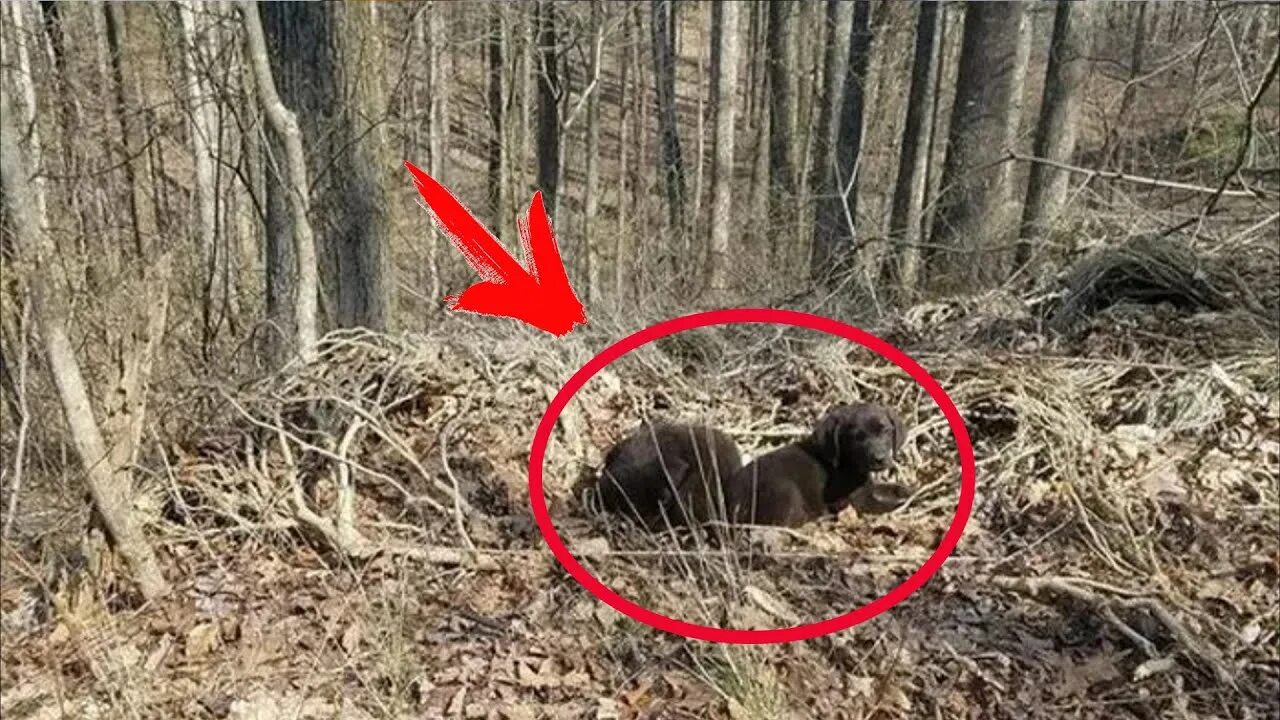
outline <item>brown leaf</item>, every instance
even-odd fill
[[[173,641],[172,635],[166,634],[161,636],[156,648],[148,655],[143,667],[148,671],[155,671],[164,661],[172,647]]]
[[[188,660],[196,659],[211,653],[221,645],[221,632],[218,622],[204,622],[193,627],[186,633],[184,653]]]

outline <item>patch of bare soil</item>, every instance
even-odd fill
[[[588,595],[551,557],[529,513],[525,469],[534,428],[555,390],[605,339],[589,335],[556,343],[527,335],[491,337],[461,323],[434,337],[400,339],[350,332],[327,338],[321,361],[248,388],[217,393],[226,422],[144,459],[153,527],[177,592],[159,604],[140,605],[106,553],[89,546],[72,559],[42,560],[18,545],[6,546],[1,686],[4,718],[548,718],[1266,718],[1280,712],[1280,386],[1274,336],[1222,322],[1221,314],[1111,305],[1059,334],[1042,333],[1033,302],[993,296],[919,306],[886,323],[881,334],[914,355],[944,386],[966,419],[978,461],[977,499],[965,536],[942,570],[908,600],[871,621],[825,638],[779,646],[728,646],[684,640],[633,621]],[[788,626],[850,611],[902,582],[932,552],[955,512],[959,483],[954,440],[939,409],[903,371],[846,342],[788,331],[727,328],[636,352],[589,382],[558,422],[547,456],[548,504],[568,547],[613,589],[649,608],[704,624],[735,628]],[[715,421],[754,455],[801,433],[828,404],[858,398],[892,404],[912,426],[894,479],[915,491],[905,507],[882,516],[843,515],[791,532],[749,532],[730,537],[648,536],[593,511],[578,489],[604,449],[643,416],[655,414]]]

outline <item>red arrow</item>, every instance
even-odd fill
[[[516,221],[526,264],[522,267],[494,237],[457,199],[451,192],[419,168],[406,160],[405,165],[413,176],[417,189],[431,211],[438,226],[465,257],[468,264],[485,280],[470,287],[458,296],[446,296],[451,309],[489,315],[511,317],[558,336],[566,335],[576,324],[586,324],[585,309],[570,285],[540,192],[535,193],[528,212]]]

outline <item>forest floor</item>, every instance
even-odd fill
[[[977,496],[964,536],[942,569],[905,602],[847,631],[783,645],[724,645],[680,638],[625,617],[586,592],[552,557],[529,511],[527,466],[533,430],[561,382],[620,334],[596,322],[558,341],[490,319],[448,318],[430,335],[394,339],[363,332],[329,336],[321,363],[156,411],[206,419],[200,437],[153,451],[142,481],[174,593],[152,604],[136,602],[107,553],[14,541],[4,546],[2,707],[6,720],[69,718],[475,718],[511,720],[542,718],[1268,718],[1280,711],[1280,372],[1274,330],[1243,311],[1193,312],[1123,302],[1093,313],[1062,333],[1041,332],[1032,299],[998,294],[919,305],[868,328],[912,355],[941,383],[964,416],[977,458]],[[798,329],[733,326],[692,332],[637,350],[592,379],[570,403],[552,436],[545,465],[548,504],[565,543],[593,573],[629,600],[690,622],[736,628],[782,627],[843,614],[883,594],[920,567],[954,517],[960,485],[955,441],[939,408],[902,370],[857,345]],[[648,414],[708,420],[726,428],[751,456],[800,432],[830,403],[854,399],[881,401],[899,409],[912,429],[893,479],[915,490],[906,507],[874,518],[848,513],[793,532],[758,533],[715,549],[631,532],[585,508],[574,489],[612,441]],[[331,553],[340,490],[354,480],[357,559]],[[321,517],[300,521],[299,501]]]

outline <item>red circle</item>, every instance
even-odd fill
[[[696,313],[668,320],[633,333],[604,349],[577,371],[552,399],[535,432],[529,463],[530,503],[541,533],[558,561],[587,590],[613,608],[652,627],[689,638],[733,644],[766,644],[811,639],[855,626],[878,615],[906,599],[937,572],[958,543],[970,515],[976,488],[976,469],[972,445],[960,412],[935,379],[911,357],[882,339],[856,327],[829,318],[796,311],[756,308],[737,308]],[[956,442],[961,466],[961,491],[955,515],[939,546],[917,571],[886,594],[855,610],[823,621],[789,627],[759,630],[727,629],[692,623],[658,613],[623,598],[588,572],[564,545],[550,518],[543,489],[543,465],[547,443],[555,423],[572,396],[595,374],[623,355],[647,343],[677,332],[713,325],[734,323],[775,323],[799,326],[835,335],[863,345],[902,368],[931,395],[947,419]]]

